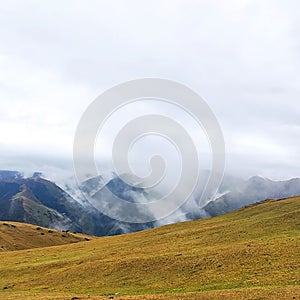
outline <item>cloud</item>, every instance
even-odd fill
[[[107,88],[124,81],[142,77],[155,77],[172,79],[186,84],[204,97],[217,116],[223,129],[227,148],[227,171],[249,176],[259,174],[276,179],[297,176],[300,158],[299,100],[300,92],[300,41],[299,32],[300,26],[299,5],[298,1],[243,1],[239,0],[221,1],[107,1],[91,1],[87,3],[80,1],[13,1],[2,3],[0,10],[0,142],[1,168],[13,166],[24,168],[24,160],[16,158],[28,157],[27,164],[32,168],[48,165],[51,157],[56,168],[61,166],[61,161],[67,161],[66,165],[71,166],[73,136],[80,117],[90,102]],[[154,105],[150,106],[146,105],[137,112],[159,109]],[[178,112],[172,112],[180,121],[185,119]],[[102,142],[106,150],[109,145],[109,138]]]

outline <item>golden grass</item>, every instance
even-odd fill
[[[91,300],[103,300],[111,298],[118,300],[190,300],[237,300],[250,299],[254,300],[265,299],[271,300],[286,299],[299,299],[300,295],[300,286],[289,286],[287,287],[257,288],[240,289],[207,291],[194,293],[174,294],[158,294],[146,295],[148,294],[127,296],[122,295],[100,296],[87,294],[47,293],[38,292],[34,293],[19,293],[13,292],[0,295],[1,300],[29,299],[32,300],[38,299],[43,300],[68,300],[72,299]]]
[[[76,296],[81,299],[106,299],[117,292],[121,294],[114,299],[291,299],[300,297],[300,196],[279,201],[270,201],[233,212],[227,215],[210,219],[181,223],[121,236],[97,238],[85,243],[0,253],[0,299],[70,299]]]
[[[59,231],[28,224],[13,222],[0,222],[0,252],[7,251],[17,250],[21,250],[33,248],[45,247],[57,245],[61,245],[85,241],[87,239],[92,239],[88,235],[76,234],[69,232],[63,232]]]

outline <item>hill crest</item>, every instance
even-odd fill
[[[93,238],[86,235],[66,231],[59,231],[42,227],[29,224],[13,222],[6,222],[0,221],[0,252],[8,251],[21,250],[35,248],[54,246],[74,243],[87,241]]]

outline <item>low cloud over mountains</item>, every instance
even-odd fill
[[[40,173],[35,173],[32,177],[24,178],[21,173],[12,171],[0,171],[0,220],[24,222],[42,226],[55,228],[61,230],[71,230],[99,236],[106,235],[113,235],[146,229],[169,223],[215,216],[224,214],[250,204],[270,198],[278,199],[300,194],[300,179],[293,179],[286,181],[274,181],[259,177],[253,177],[247,180],[226,176],[220,188],[220,196],[202,208],[197,207],[193,198],[172,215],[162,220],[144,224],[132,224],[120,222],[106,216],[97,210],[88,199],[97,192],[99,199],[105,199],[109,201],[108,197],[112,193],[130,202],[140,201],[142,197],[144,202],[154,200],[154,195],[149,194],[141,188],[131,187],[117,177],[112,178],[107,184],[103,184],[101,177],[92,178],[83,183],[82,190],[85,196],[79,201],[75,200],[71,195],[52,182],[42,178]],[[152,214],[151,210],[143,213]],[[111,209],[118,209],[116,206]]]

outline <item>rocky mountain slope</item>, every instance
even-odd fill
[[[12,173],[5,177],[8,171],[4,171],[0,183],[0,220],[8,221],[23,222],[60,230],[68,230],[86,233],[92,235],[113,235],[128,232],[136,231],[152,227],[152,224],[129,224],[116,221],[99,212],[96,208],[87,201],[80,203],[72,198],[71,196],[54,183],[38,176],[27,178],[21,176],[11,176]],[[116,186],[115,178],[108,186]],[[120,182],[116,185],[120,186]]]

